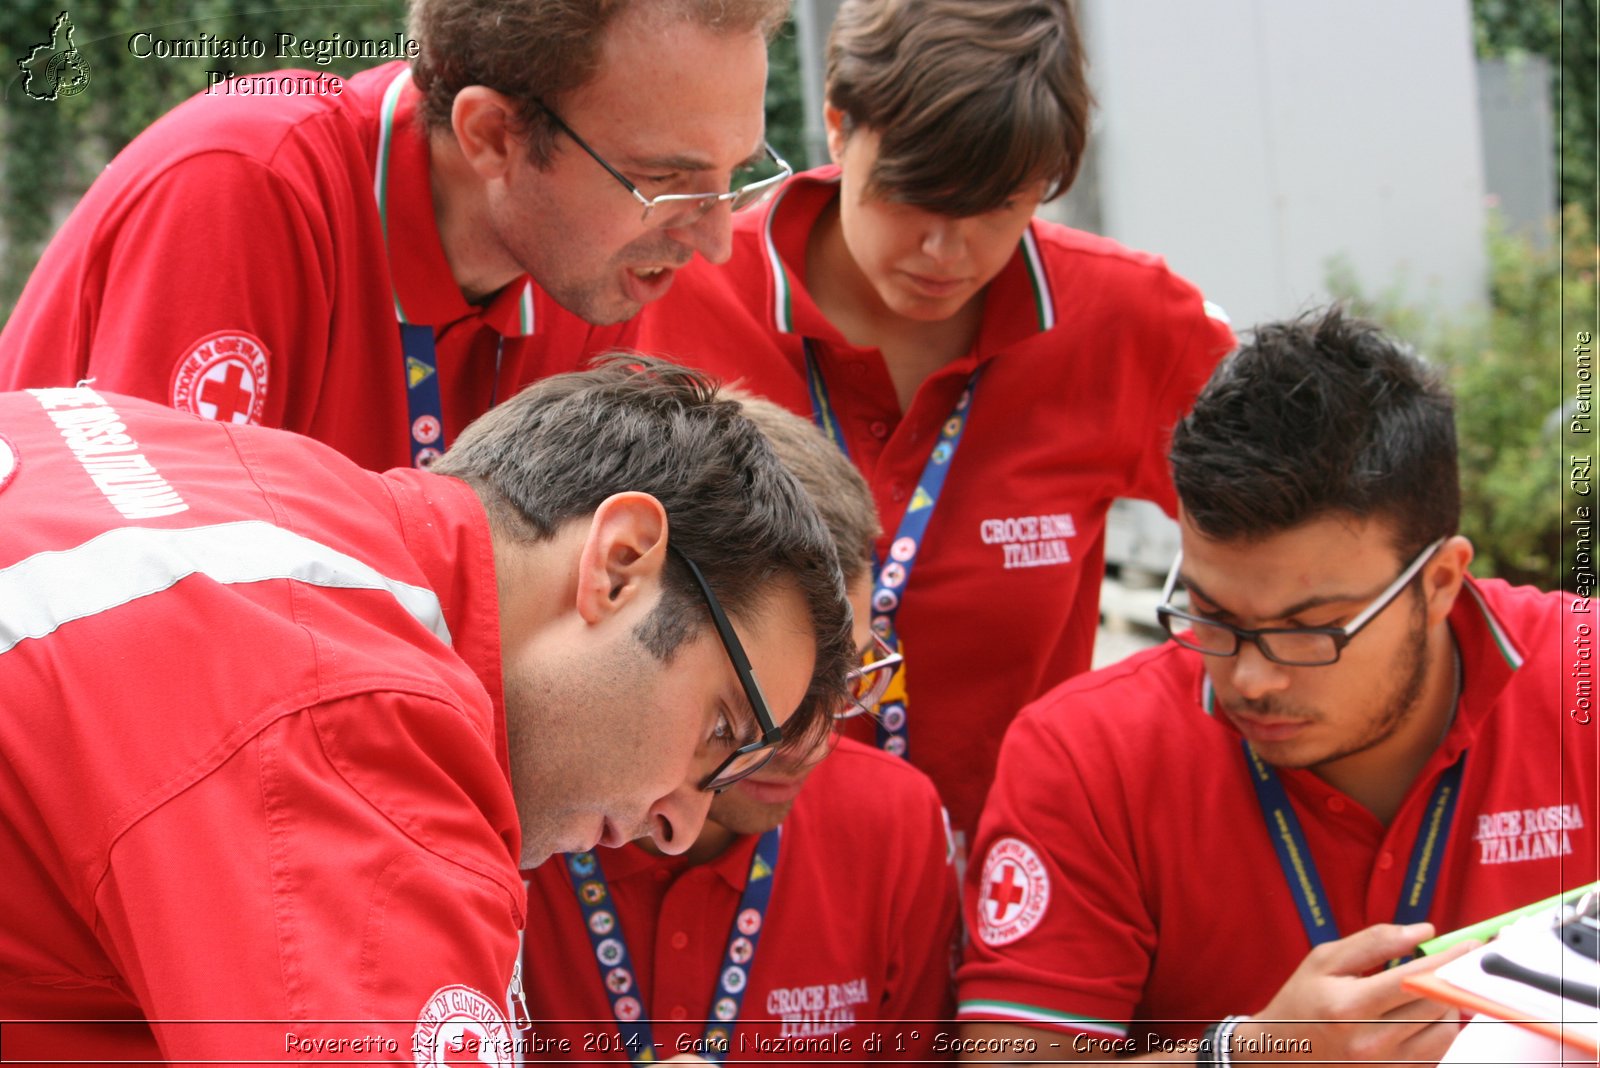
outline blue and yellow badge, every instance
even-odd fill
[[[434,366],[423,360],[414,356],[406,356],[405,363],[407,380],[409,388],[415,388],[435,373]]]

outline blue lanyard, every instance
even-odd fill
[[[891,648],[904,655],[896,624],[898,610],[930,521],[969,420],[974,393],[984,369],[982,365],[973,372],[939,434],[890,547],[888,561],[875,561],[872,628]],[[897,757],[908,758],[908,705],[903,662],[877,714],[877,738],[879,747]],[[849,457],[849,452],[828,395],[809,337],[803,343],[815,423]]]
[[[647,1064],[656,1060],[650,1020],[644,1011],[635,971],[598,857],[593,851],[566,855],[568,873],[581,908],[599,970],[623,1044],[634,1064]],[[717,1062],[725,1060],[748,983],[748,975],[763,930],[774,883],[781,831],[775,828],[762,835],[755,847],[746,884],[728,938],[704,1038],[704,1058]]]
[[[396,292],[394,303],[400,334],[403,373],[407,391],[411,462],[414,467],[423,467],[444,452],[446,447],[435,340],[431,326],[407,323]],[[387,223],[388,183],[395,115],[402,92],[410,77],[408,69],[400,72],[385,90],[380,115],[379,141],[374,177],[374,192],[386,245],[390,242]]]
[[[442,418],[442,407],[434,335],[432,326],[401,322],[399,326],[407,391],[411,457],[413,467],[423,467],[442,454],[446,447]]]
[[[1340,937],[1302,828],[1276,770],[1259,758],[1247,741],[1241,741],[1257,797],[1286,881],[1294,897],[1305,930],[1313,947]],[[1403,925],[1424,921],[1428,917],[1460,791],[1465,761],[1465,753],[1442,775],[1433,792],[1409,862],[1394,922]]]

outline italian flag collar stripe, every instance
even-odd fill
[[[793,333],[792,294],[786,269],[777,251],[772,234],[773,225],[779,207],[792,186],[786,184],[778,193],[768,211],[763,226],[763,241],[773,285],[772,289],[774,304],[772,309],[774,326],[781,333]]]
[[[1520,669],[1524,661],[1523,656],[1505,631],[1503,626],[1473,583],[1469,580],[1464,583],[1466,590],[1472,597],[1480,611],[1499,652],[1513,670]]]
[[[1031,223],[1023,234],[1021,246],[1034,297],[1040,333],[1053,329],[1056,321],[1053,298]]]
[[[394,118],[400,96],[410,77],[410,71],[407,67],[399,73],[386,89],[381,107],[379,140],[374,178],[374,191],[386,247],[389,239],[387,224],[387,185],[389,174],[390,152],[392,147]],[[407,323],[396,291],[394,295],[395,312],[399,322]]]

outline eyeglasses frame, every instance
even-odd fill
[[[1343,627],[1261,628],[1253,629],[1241,628],[1207,617],[1187,613],[1172,607],[1171,600],[1183,558],[1182,549],[1177,554],[1164,584],[1156,614],[1164,631],[1179,645],[1207,656],[1228,657],[1237,656],[1244,642],[1250,642],[1269,661],[1287,666],[1302,667],[1328,666],[1338,662],[1344,648],[1356,634],[1392,603],[1448,538],[1443,536],[1430,544],[1363,610]],[[1307,662],[1285,660],[1273,654],[1259,638],[1277,634],[1308,635],[1326,635],[1335,642],[1332,660]],[[1234,639],[1233,649],[1228,652],[1197,648],[1180,640],[1170,623],[1173,618],[1230,632]]]
[[[719,792],[765,766],[784,737],[781,728],[775,723],[768,703],[758,683],[746,652],[723,609],[700,569],[688,556],[669,543],[668,550],[686,566],[710,612],[714,628],[737,675],[761,732],[760,738],[739,748],[729,755],[699,786],[702,791]],[[764,749],[768,751],[766,758],[725,781],[718,781],[726,769],[740,758]]]
[[[903,662],[903,655],[888,644],[881,636],[874,632],[871,637],[875,652],[879,654],[878,659],[850,670],[847,674],[847,682],[852,684],[863,676],[869,669],[883,677],[882,683],[869,692],[870,702],[854,697],[847,702],[845,709],[835,714],[833,720],[838,721],[847,720],[863,714],[871,715],[892,681],[895,672]]]
[[[771,190],[793,175],[793,167],[777,154],[770,144],[763,140],[763,148],[766,154],[780,169],[782,173],[723,193],[663,194],[648,199],[635,184],[604,158],[545,104],[539,101],[538,105],[552,123],[624,187],[643,208],[641,222],[648,223],[652,212],[656,207],[670,204],[694,202],[705,205],[695,217],[680,225],[691,225],[710,212],[716,205],[725,201],[732,203],[748,191],[761,190],[763,194],[731,210],[739,211],[760,203]]]

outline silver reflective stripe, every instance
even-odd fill
[[[0,571],[0,655],[26,639],[46,636],[65,623],[85,618],[167,589],[185,577],[200,574],[225,585],[283,578],[322,587],[387,591],[410,615],[449,645],[451,639],[436,595],[431,590],[388,578],[361,561],[332,548],[263,521],[243,521],[195,528],[167,529],[128,527],[111,530],[71,549],[38,553]]]

